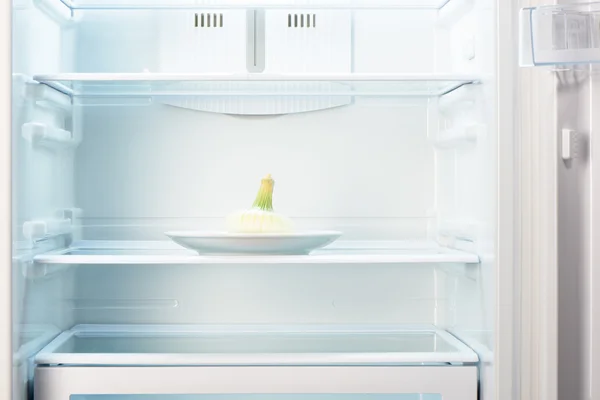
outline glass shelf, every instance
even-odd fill
[[[600,63],[600,2],[566,5],[552,5],[528,8],[522,8],[520,18],[520,62],[522,66],[537,66]]]
[[[414,74],[345,74],[325,75],[313,74],[291,75],[259,74],[182,74],[136,73],[113,74],[109,73],[69,73],[63,74],[34,76],[34,80],[74,97],[100,98],[123,97],[197,97],[210,96],[243,97],[280,96],[393,96],[429,97],[444,95],[464,85],[478,83],[479,77],[464,75]]]
[[[447,332],[428,326],[419,327],[405,326],[321,326],[317,325],[295,326],[256,326],[236,325],[232,326],[154,325],[79,325],[63,333],[34,357],[37,364],[83,365],[89,366],[108,365],[172,366],[227,365],[407,365],[473,364],[478,362],[478,356],[465,345]]]
[[[439,263],[462,264],[478,264],[480,260],[476,254],[441,247],[429,242],[367,242],[339,241],[321,250],[315,251],[309,255],[251,256],[202,256],[192,251],[184,249],[171,242],[117,241],[80,241],[67,249],[34,256],[33,261],[38,265],[160,265],[245,264],[434,264]]]
[[[151,9],[193,9],[204,8],[223,9],[236,8],[299,9],[401,9],[405,8],[412,9],[439,9],[445,6],[450,0],[58,0],[73,10],[100,10]]]

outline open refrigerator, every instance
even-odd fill
[[[4,267],[6,324],[12,327],[9,354],[11,383],[3,396],[15,400],[354,400],[454,400],[557,399],[558,181],[560,168],[582,160],[580,128],[560,126],[560,88],[594,79],[592,63],[600,61],[600,3],[555,5],[495,0],[13,0],[5,22],[13,34],[5,39],[11,64],[10,126],[4,154],[13,167],[1,180],[11,200],[4,209],[10,214],[11,262]],[[276,177],[275,208],[292,219],[298,231],[340,231],[340,239],[309,254],[201,254],[173,243],[165,231],[224,231],[228,213],[251,205],[257,182],[267,173]],[[575,76],[576,83],[560,79]]]

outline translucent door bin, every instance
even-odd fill
[[[553,5],[525,8],[520,12],[520,65],[525,66],[534,66],[580,64],[600,63],[600,1],[590,3]]]
[[[350,327],[249,327],[103,326],[75,326],[59,336],[36,356],[35,386],[36,400],[174,400],[252,400],[259,394],[262,400],[293,398],[312,400],[351,399],[362,393],[366,399],[388,400],[389,394],[395,400],[416,399],[477,400],[477,355],[449,333],[431,328],[382,327],[354,329]]]

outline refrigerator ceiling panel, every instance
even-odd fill
[[[60,0],[63,4],[72,9],[100,10],[105,9],[130,9],[163,8],[167,9],[180,8],[213,8],[217,9],[232,8],[269,8],[298,9],[302,8],[319,9],[327,8],[332,9],[398,9],[402,8],[419,9],[439,9],[445,6],[451,0],[179,0],[173,1],[163,0]]]

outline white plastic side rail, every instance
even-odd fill
[[[69,112],[72,107],[71,99],[69,93],[65,93],[55,88],[33,81],[26,82],[25,94],[27,97],[33,100],[38,104],[61,109]]]
[[[467,220],[446,220],[439,223],[438,231],[438,235],[442,237],[447,237],[471,242],[475,242],[477,237],[478,227],[478,223],[473,221]]]
[[[74,22],[72,18],[72,11],[64,0],[32,0],[33,4],[51,18],[58,23],[63,25],[68,24]]]
[[[475,145],[482,134],[484,130],[484,126],[479,124],[473,124],[462,128],[452,128],[440,132],[434,142],[434,147],[439,150],[452,149],[466,145]]]
[[[473,86],[464,86],[459,89],[461,90],[456,90],[440,98],[438,102],[438,109],[441,114],[452,114],[461,111],[468,111],[473,110],[476,106],[479,95],[478,94]]]
[[[28,324],[20,326],[20,334],[30,334],[34,337],[31,340],[21,344],[17,351],[13,356],[13,364],[18,365],[24,362],[42,349],[54,338],[60,333],[59,329],[55,326],[51,325],[43,325]]]
[[[49,148],[68,148],[77,146],[80,143],[73,137],[72,132],[43,123],[39,122],[29,122],[22,125],[22,136],[32,144],[32,145]]]
[[[37,104],[49,107],[62,109],[67,112],[71,111],[72,104],[70,96],[56,89],[35,81],[29,76],[22,74],[13,74],[13,88],[18,90],[19,95],[25,99],[34,100]]]
[[[439,13],[439,17],[437,21],[438,26],[449,27],[455,24],[459,20],[467,13],[473,9],[476,0],[453,0],[447,2],[445,6],[440,9]]]

